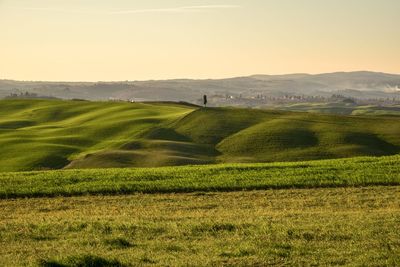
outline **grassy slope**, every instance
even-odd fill
[[[361,117],[274,111],[251,110],[241,109],[226,109],[202,109],[194,111],[174,126],[176,132],[197,142],[208,144],[216,148],[220,154],[216,159],[221,162],[295,161],[328,158],[337,158],[370,155],[371,156],[391,155],[400,152],[400,120],[396,117]]]
[[[138,195],[128,196],[53,198],[0,200],[0,266],[47,266],[333,266],[400,266],[400,187],[370,187],[357,188],[273,190],[250,192],[191,194]]]
[[[9,100],[0,102],[0,171],[15,171],[66,168],[146,167],[233,162],[257,162],[294,161],[362,156],[373,156],[392,155],[400,152],[400,120],[396,117],[373,117],[328,115],[282,111],[271,111],[223,108],[196,109],[195,107],[166,103],[155,103],[141,104],[73,101],[23,100]]]
[[[91,194],[96,195],[102,194],[113,195],[136,193],[170,193],[208,191],[233,191],[263,189],[306,188],[337,187],[352,187],[382,185],[400,185],[400,173],[399,156],[376,158],[362,158],[316,161],[292,163],[237,164],[201,166],[125,169],[66,170],[60,171],[0,173],[0,198],[9,198],[71,196]]]
[[[98,151],[117,149],[124,144],[140,138],[141,134],[155,126],[167,124],[191,111],[192,107],[170,104],[141,104],[100,102],[32,100],[8,100],[0,102],[0,171],[15,171],[36,169],[61,168],[67,165],[70,161]],[[116,153],[110,153],[110,162],[112,166],[124,166],[123,159]],[[94,162],[93,166],[107,166],[108,159],[101,161]]]

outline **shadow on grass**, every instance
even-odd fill
[[[76,256],[68,258],[66,261],[46,260],[41,260],[38,265],[38,266],[43,267],[128,267],[129,265],[122,264],[122,263],[116,260],[111,260],[91,255],[86,255],[82,256]]]
[[[104,241],[104,243],[112,248],[119,249],[124,249],[132,247],[134,247],[134,245],[127,240],[122,238],[116,238],[112,239],[109,239]]]

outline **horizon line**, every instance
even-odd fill
[[[343,71],[321,72],[316,73],[296,72],[289,73],[267,74],[253,74],[238,76],[231,76],[208,78],[192,78],[188,77],[184,78],[180,77],[176,78],[144,79],[135,79],[129,80],[131,79],[119,80],[56,80],[46,79],[30,80],[7,78],[0,78],[0,81],[7,81],[30,82],[38,82],[61,83],[110,83],[133,82],[160,81],[186,80],[219,80],[228,79],[243,78],[247,78],[255,76],[278,76],[301,75],[308,75],[312,76],[317,75],[331,74],[346,73],[370,73],[392,75],[396,75],[400,76],[400,73],[388,72],[379,71],[359,70],[354,71]]]

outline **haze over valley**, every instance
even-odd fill
[[[324,100],[319,98],[329,98],[336,95],[363,100],[390,100],[400,101],[400,75],[362,71],[359,72],[342,72],[312,75],[308,74],[266,75],[257,75],[224,79],[214,79],[200,80],[186,79],[164,80],[105,82],[52,82],[0,80],[0,97],[7,97],[17,96],[28,93],[38,97],[51,97],[67,99],[105,100],[140,101],[183,101],[195,104],[201,104],[202,94],[209,95],[210,104],[214,106],[221,106],[228,105],[253,107],[274,104],[286,98],[295,102],[316,102]],[[295,97],[300,97],[299,101]]]

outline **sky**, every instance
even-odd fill
[[[194,0],[19,0],[0,0],[0,79],[63,81],[112,81],[187,78],[219,78],[263,74],[312,73],[365,70],[393,73],[400,73],[400,0]]]

